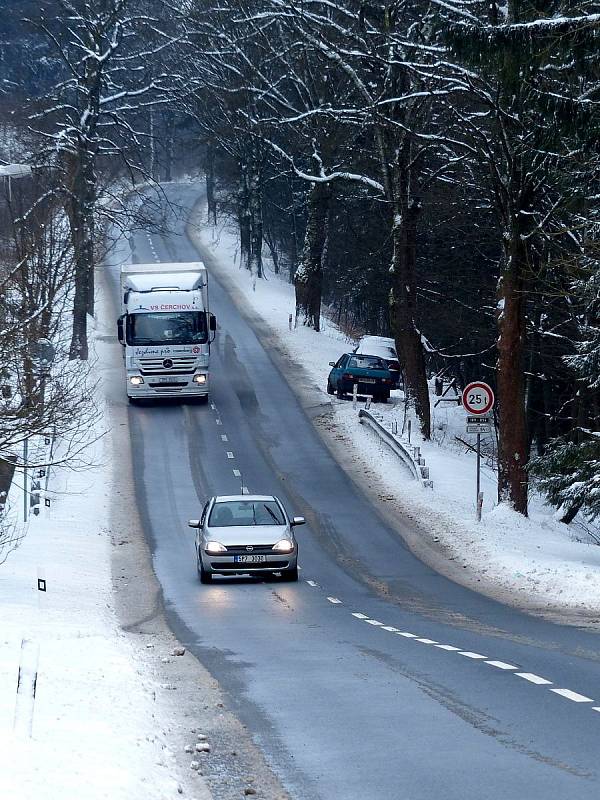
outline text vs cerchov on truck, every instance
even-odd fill
[[[138,399],[164,397],[197,397],[207,399],[209,391],[209,367],[210,345],[216,330],[216,319],[209,309],[208,294],[208,276],[205,266],[201,262],[122,265],[120,275],[121,301],[121,315],[118,320],[118,338],[124,349],[127,397],[134,404]]]

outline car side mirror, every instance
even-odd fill
[[[306,521],[304,517],[300,516],[294,516],[291,522],[291,526],[293,527],[301,525],[304,525]]]
[[[330,360],[329,365],[333,367],[337,366],[336,365],[336,362],[331,362]]]
[[[117,334],[118,340],[121,345],[125,345],[125,336],[124,329],[125,315],[123,315],[118,318],[117,323]]]
[[[188,521],[188,526],[192,528],[200,528],[200,520],[198,519],[192,519]]]

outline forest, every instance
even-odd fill
[[[581,511],[594,519],[600,512],[600,3],[574,0],[397,0],[388,4],[355,0],[220,0],[45,0],[4,2],[0,35],[0,163],[29,163],[33,178],[1,182],[0,340],[3,380],[19,374],[21,390],[1,400],[0,444],[7,453],[21,438],[14,421],[43,426],[44,385],[32,380],[28,342],[52,338],[58,301],[69,306],[73,322],[64,350],[72,362],[86,362],[89,319],[94,313],[94,269],[101,259],[105,226],[143,224],[121,192],[191,174],[206,176],[207,225],[228,218],[236,224],[244,267],[263,279],[263,258],[294,285],[298,323],[319,330],[324,313],[350,335],[381,334],[395,337],[407,397],[426,439],[431,436],[429,380],[438,375],[461,386],[474,379],[490,382],[497,396],[499,498],[526,516],[531,486],[543,491],[568,523]],[[80,403],[70,383],[61,390],[72,408]]]

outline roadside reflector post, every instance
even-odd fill
[[[293,320],[293,316],[290,312],[289,317],[289,330],[292,331]]]
[[[15,710],[13,727],[16,734],[22,737],[31,738],[32,734],[34,706],[36,690],[39,656],[39,644],[23,638],[21,645],[21,653],[17,681]]]
[[[356,408],[357,400],[358,383],[354,383],[353,386],[352,399],[353,397],[353,408]]]
[[[408,421],[408,442],[409,446],[411,442],[411,428],[412,426],[410,418]]]
[[[477,505],[477,521],[479,522],[481,521],[482,509],[483,505],[484,493],[480,491],[478,494]]]

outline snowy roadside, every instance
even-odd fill
[[[384,514],[396,525],[417,555],[449,577],[476,590],[525,609],[576,624],[600,622],[600,593],[597,588],[600,565],[600,548],[588,541],[580,541],[577,530],[553,519],[553,510],[534,497],[528,520],[502,505],[496,505],[496,476],[492,467],[484,464],[482,482],[485,500],[482,523],[475,522],[475,456],[457,443],[453,436],[462,434],[464,410],[445,404],[434,411],[434,441],[421,444],[434,484],[434,490],[419,487],[395,457],[373,432],[361,426],[351,402],[328,397],[325,388],[330,362],[352,349],[353,343],[329,321],[320,335],[302,325],[290,331],[290,316],[294,311],[294,288],[267,269],[267,280],[255,281],[247,270],[239,268],[239,251],[236,235],[224,223],[214,228],[205,223],[204,205],[199,205],[187,230],[192,240],[212,254],[210,266],[241,308],[259,319],[265,342],[304,373],[303,402],[309,407],[325,406],[314,422],[347,471],[376,497]],[[387,419],[402,423],[403,409],[397,392],[392,403],[373,407]]]
[[[165,722],[169,714],[158,678],[139,657],[129,635],[121,630],[112,601],[110,509],[117,482],[110,459],[111,436],[101,436],[106,427],[106,406],[99,397],[99,406],[103,411],[95,427],[98,437],[86,454],[92,466],[80,472],[60,467],[53,469],[49,488],[52,496],[50,508],[42,503],[39,515],[31,519],[25,538],[0,569],[0,593],[2,608],[2,644],[0,659],[0,743],[4,765],[0,773],[0,796],[27,799],[61,800],[71,797],[126,799],[135,798],[175,798],[188,788],[189,776],[181,777]],[[16,693],[23,640],[27,640],[38,669],[34,703],[29,692],[17,704]],[[194,799],[210,797],[200,778],[194,776]],[[46,592],[37,590],[39,577],[45,580]],[[20,508],[17,496],[11,507]]]

